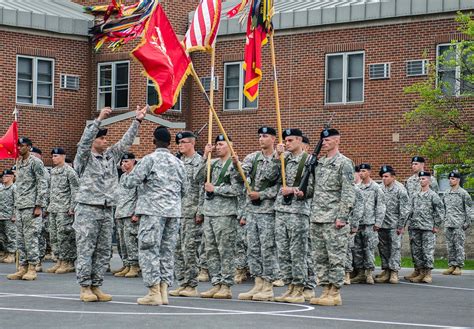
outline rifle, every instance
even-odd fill
[[[198,136],[199,138],[199,136],[206,127],[208,124],[209,123],[205,123],[201,128],[193,132],[197,139]],[[181,159],[182,155],[179,151],[177,152],[176,152],[175,156],[179,159]]]

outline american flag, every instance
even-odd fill
[[[192,21],[183,41],[186,50],[189,52],[200,50],[209,51],[213,48],[218,31],[220,20],[222,4],[221,5],[222,0],[201,0],[196,10]]]

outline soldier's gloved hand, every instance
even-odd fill
[[[340,229],[346,226],[346,222],[338,219],[336,219],[335,224],[336,229]]]
[[[254,200],[259,200],[260,198],[260,193],[255,191],[253,191],[248,194],[250,199],[253,201]]]
[[[402,227],[403,228],[398,228],[396,232],[398,236],[399,235],[403,235],[404,233],[404,228]]]
[[[373,231],[379,231],[380,227],[376,225],[373,226]]]
[[[33,215],[34,217],[38,217],[41,216],[42,212],[41,209],[42,208],[37,206],[34,208]]]

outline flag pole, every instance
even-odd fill
[[[203,85],[193,66],[191,64],[191,73],[194,79],[198,85],[203,95],[208,103],[213,116],[218,126],[220,131],[228,145],[232,156],[235,156],[235,152],[222,124],[214,108],[208,95],[207,94]],[[241,163],[237,163],[237,169],[240,175],[244,182],[247,192],[249,193],[252,191],[244,172],[240,164]]]
[[[213,114],[211,109],[213,106],[214,90],[215,68],[215,47],[211,47],[211,69],[210,90],[209,101],[210,109],[209,107],[208,138],[208,144],[212,144],[213,122]],[[212,155],[210,151],[207,160],[207,182],[211,184],[211,157]]]
[[[275,104],[277,120],[278,140],[279,144],[283,144],[282,131],[281,118],[279,98],[279,94],[277,77],[276,64],[276,60],[274,42],[273,36],[275,31],[271,31],[270,36],[270,40],[271,56],[273,69],[274,79],[274,86]],[[282,187],[285,188],[286,186],[286,175],[285,166],[284,155],[283,152],[280,156],[281,167]]]

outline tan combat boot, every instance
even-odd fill
[[[283,287],[285,285],[283,280],[282,279],[278,279],[272,282],[273,286],[278,287]]]
[[[185,289],[181,290],[179,294],[179,296],[186,297],[195,297],[199,296],[198,292],[196,287],[194,287],[186,286]]]
[[[303,294],[304,286],[300,285],[294,285],[294,287],[290,295],[285,298],[284,301],[284,302],[293,303],[304,303],[305,301],[304,295]]]
[[[389,271],[385,269],[382,269],[382,272],[376,275],[375,274],[375,278],[385,277],[385,276],[389,275]]]
[[[234,277],[234,281],[236,284],[240,284],[247,279],[247,271],[244,267],[244,269],[236,269],[236,272]]]
[[[404,276],[404,279],[410,281],[410,279],[414,278],[415,277],[419,276],[420,272],[420,269],[416,268],[414,268],[413,272],[406,276]]]
[[[25,266],[19,266],[18,270],[15,273],[7,275],[7,279],[12,280],[21,280],[23,276],[27,273],[27,267]]]
[[[462,275],[462,272],[461,267],[455,267],[455,269],[452,273],[452,275]]]
[[[272,301],[274,297],[273,286],[272,282],[264,280],[263,283],[262,289],[260,291],[253,295],[252,300],[257,301]]]
[[[139,276],[140,269],[139,266],[133,265],[134,266],[130,266],[129,270],[124,276],[124,277],[129,278],[135,278]]]
[[[314,289],[305,287],[303,291],[303,294],[305,301],[308,301],[315,297]]]
[[[441,273],[444,275],[450,275],[455,271],[456,267],[452,266],[449,266],[449,268]]]
[[[6,258],[3,258],[2,262],[11,264],[15,262],[15,254],[13,253],[7,253],[5,257]]]
[[[391,271],[390,273],[389,282],[392,284],[398,284],[399,282],[398,272],[396,271]]]
[[[274,298],[274,301],[279,302],[284,302],[286,297],[290,296],[294,288],[294,285],[292,284],[290,284],[287,289],[286,292],[281,295]]]
[[[200,297],[203,298],[213,298],[214,295],[220,290],[221,286],[222,285],[213,285],[212,288],[207,291],[200,293]]]
[[[346,272],[344,278],[344,283],[345,285],[349,285],[351,284],[350,273],[351,272]]]
[[[335,287],[332,284],[328,295],[324,298],[320,298],[318,305],[325,306],[338,306],[342,305],[342,300],[340,294],[340,289]]]
[[[61,267],[57,269],[55,273],[58,274],[62,274],[74,272],[75,268],[74,267],[74,263],[71,261],[63,261],[63,263]]]
[[[125,270],[126,266],[122,266],[122,267],[116,270],[114,270],[113,269],[112,274],[115,274],[121,272]],[[108,268],[109,270],[110,268],[110,263]],[[110,272],[110,271],[111,270],[107,271]]]
[[[84,302],[94,302],[98,301],[98,297],[93,293],[92,294],[91,287],[89,286],[85,287],[81,286],[80,295],[80,300]]]
[[[137,298],[137,303],[141,305],[150,305],[154,306],[158,305],[162,305],[163,303],[161,295],[161,289],[159,284],[149,288],[149,291],[147,295],[141,298]]]
[[[185,286],[179,286],[178,288],[173,290],[169,291],[169,295],[174,297],[179,296],[180,292],[184,290],[187,287]]]
[[[431,269],[425,269],[425,274],[421,281],[421,282],[426,283],[432,283],[432,280]]]
[[[163,305],[167,305],[169,304],[168,295],[168,285],[166,282],[162,281],[160,284],[160,291],[162,299]]]
[[[240,293],[238,296],[238,299],[241,300],[252,300],[253,296],[260,292],[262,290],[264,281],[263,280],[261,277],[257,277],[256,276],[255,281],[253,288],[249,291],[244,293]]]
[[[377,275],[374,281],[377,283],[388,283],[390,279],[391,271],[387,270],[384,270],[378,277]]]
[[[209,273],[207,269],[202,268],[199,273],[198,278],[197,278],[199,282],[208,282],[210,280],[209,275]]]
[[[63,261],[59,260],[56,264],[45,271],[47,273],[54,273],[62,266],[63,262]]]
[[[92,293],[97,296],[99,302],[107,302],[112,300],[112,296],[101,291],[100,287],[96,286],[92,286],[91,289]]]
[[[411,282],[414,283],[420,283],[423,279],[425,275],[425,269],[423,268],[421,269],[419,269],[419,275],[408,280]]]
[[[331,287],[331,285],[324,285],[323,287],[323,291],[320,297],[315,297],[311,299],[309,303],[313,305],[319,305],[319,300],[322,299],[327,298],[328,295],[330,291]]]
[[[38,265],[29,264],[27,273],[23,275],[22,280],[24,280],[31,281],[36,279],[37,278],[37,274],[36,267]]]
[[[229,286],[223,284],[218,292],[214,294],[212,298],[217,299],[232,299],[232,294],[231,290]]]
[[[36,263],[35,270],[37,272],[43,272],[42,264],[41,260],[37,265]]]
[[[365,283],[367,279],[364,270],[360,269],[355,277],[351,279],[351,284],[360,283]]]
[[[373,271],[374,270],[366,270],[366,283],[369,284],[374,284]]]
[[[130,268],[131,267],[126,266],[123,270],[114,274],[115,277],[125,277],[125,275],[129,272]]]

